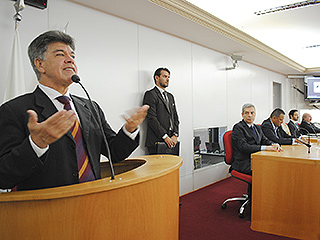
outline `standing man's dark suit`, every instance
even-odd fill
[[[145,105],[149,105],[150,107],[146,118],[147,122],[147,126],[146,147],[149,149],[155,148],[155,142],[162,142],[165,140],[162,138],[166,133],[170,137],[174,135],[179,136],[179,120],[176,108],[174,97],[169,91],[167,94],[169,102],[169,110],[166,104],[163,96],[158,88],[154,87],[153,89],[146,91],[144,96],[143,103]],[[170,129],[170,118],[172,121],[172,129]]]
[[[39,85],[34,92],[23,95],[5,103],[0,108],[0,188],[6,189],[15,187],[19,190],[28,190],[55,187],[90,181],[101,178],[100,173],[100,154],[109,155],[99,125],[99,118],[110,148],[111,159],[116,162],[123,160],[138,146],[138,127],[144,120],[149,106],[142,106],[129,116],[124,117],[126,122],[121,130],[116,134],[106,121],[103,112],[97,104],[93,103],[97,108],[97,115],[90,107],[91,105],[87,99],[74,96],[69,93],[69,87],[73,82],[73,76],[78,72],[75,57],[75,46],[74,39],[67,34],[56,30],[52,30],[41,34],[32,41],[28,48],[28,53],[31,64],[39,81]]]
[[[37,113],[39,122],[43,121],[58,111],[52,102],[42,90],[38,86],[33,93],[27,94],[3,104],[0,109],[0,188],[11,188],[17,185],[17,190],[37,189],[74,184],[79,182],[77,164],[77,158],[75,150],[75,142],[71,134],[70,130],[58,140],[50,145],[48,151],[43,155],[39,159],[32,148],[28,137],[30,133],[27,126],[28,120],[27,110],[32,109]],[[85,145],[91,166],[96,179],[101,178],[100,173],[100,153],[107,156],[107,152],[103,140],[102,134],[99,130],[97,119],[92,114],[92,110],[87,99],[71,96],[79,116]],[[98,107],[100,117],[110,148],[113,162],[118,162],[129,156],[134,149],[138,146],[139,138],[132,140],[121,129],[117,135],[106,121],[103,113],[97,104],[94,104]]]
[[[302,135],[298,127],[292,120],[289,120],[289,122],[287,124],[290,131],[291,135],[292,136],[296,138],[298,138]]]
[[[238,123],[234,125],[232,132],[232,139],[233,157],[232,168],[236,170],[247,174],[251,174],[251,154],[260,151],[262,145],[271,145],[273,142],[267,139],[264,135],[259,125],[253,124],[255,132],[249,128],[248,124],[243,120]]]
[[[310,122],[311,123],[306,122],[308,121],[302,120],[300,126],[301,132],[305,134],[309,134],[307,133],[313,134],[320,133],[320,129],[317,127],[312,123]]]
[[[277,134],[275,131],[270,118],[267,119],[262,122],[261,127],[261,128],[265,136],[271,141],[275,143],[279,143],[281,145],[290,145],[294,142],[293,141],[292,137],[287,134],[282,128],[281,125],[277,128]]]

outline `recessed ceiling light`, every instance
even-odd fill
[[[254,12],[254,14],[258,15],[262,15],[266,14],[271,13],[288,10],[297,8],[304,7],[311,5],[319,4],[320,2],[319,0],[306,0],[308,1],[304,1],[291,4],[281,6],[268,9],[260,11]]]
[[[312,45],[304,47],[306,48],[313,48],[320,47],[320,44],[316,45]]]

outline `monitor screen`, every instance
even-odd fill
[[[47,8],[47,0],[24,0],[24,2],[25,4],[33,6],[38,8],[43,9]]]
[[[309,100],[316,100],[320,99],[320,77],[306,77],[305,80],[305,98]]]

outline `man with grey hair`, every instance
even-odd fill
[[[233,161],[231,167],[237,171],[247,174],[252,174],[251,165],[251,154],[256,152],[265,150],[272,151],[283,151],[279,144],[275,144],[271,141],[266,138],[263,133],[259,125],[254,124],[256,113],[255,107],[252,103],[247,103],[242,106],[242,120],[233,126],[232,137]]]
[[[308,113],[304,113],[302,117],[302,120],[300,126],[301,132],[304,134],[309,134],[307,133],[315,134],[320,133],[320,128],[316,127],[314,123],[311,122],[312,118],[312,116]]]
[[[114,132],[107,122],[102,110],[97,103],[93,103],[98,112],[96,117],[88,99],[69,94],[69,87],[73,82],[71,77],[78,72],[75,60],[75,45],[72,37],[60,31],[49,31],[40,35],[31,42],[28,51],[30,60],[38,79],[39,83],[34,92],[20,96],[3,104],[0,109],[0,188],[5,189],[12,188],[16,186],[17,190],[30,190],[61,186],[90,181],[101,178],[100,167],[100,153],[111,158],[114,162],[118,162],[128,157],[139,144],[139,136],[138,125],[142,123],[149,107],[144,105],[126,119],[125,123],[118,133]],[[110,157],[98,123],[102,122],[102,127],[110,147]]]
[[[278,108],[277,108],[273,110],[268,119],[264,120],[262,124],[261,123],[261,128],[265,136],[271,141],[277,143],[281,145],[290,145],[294,143],[295,143],[295,141],[294,137],[287,134],[283,129],[281,125],[282,124],[284,119],[285,113],[282,109]]]

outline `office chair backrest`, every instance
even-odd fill
[[[225,160],[226,164],[231,165],[232,161],[233,152],[232,148],[231,139],[232,134],[232,130],[230,130],[226,132],[225,133],[223,136],[223,140],[225,152]]]

